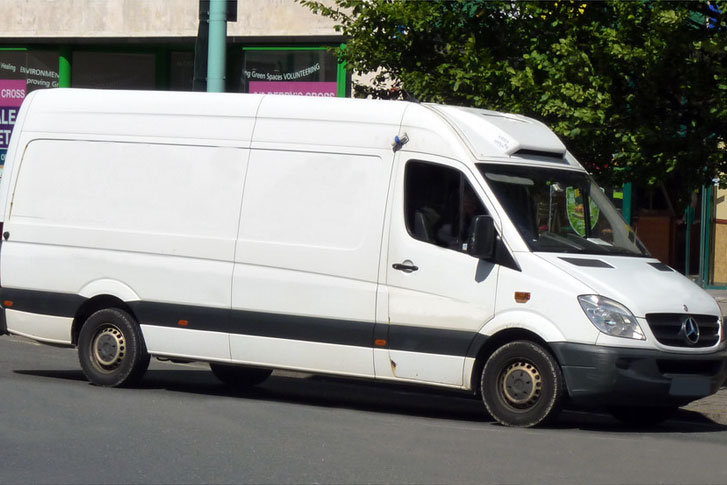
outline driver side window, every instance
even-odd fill
[[[417,161],[408,161],[405,170],[405,218],[407,230],[412,237],[418,240],[439,246],[460,251],[466,251],[471,229],[472,222],[475,216],[487,214],[485,208],[463,173],[453,168],[432,163]]]

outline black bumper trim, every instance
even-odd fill
[[[569,396],[574,404],[589,406],[628,405],[649,405],[656,406],[673,405],[680,406],[715,393],[724,382],[727,375],[727,348],[705,354],[684,354],[645,349],[618,348],[572,343],[552,343],[551,347],[561,366]]]

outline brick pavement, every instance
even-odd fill
[[[689,404],[681,409],[698,413],[717,423],[723,425],[727,425],[727,387],[724,387],[715,394]],[[720,307],[723,316],[727,314],[727,290],[707,290],[715,299]]]
[[[716,423],[727,426],[727,388],[723,387],[720,391],[713,395],[691,403],[681,408],[684,410],[698,413]]]

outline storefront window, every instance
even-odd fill
[[[72,65],[72,86],[82,88],[133,89],[147,89],[152,90],[156,88],[156,59],[154,54],[140,53],[119,53],[74,51]]]
[[[172,52],[170,55],[170,68],[169,89],[173,91],[191,91],[193,86],[194,66],[194,52],[189,52]]]
[[[336,96],[338,87],[337,82],[337,75],[338,63],[334,54],[322,48],[314,49],[251,49],[244,50],[240,90],[248,93],[287,94],[313,96]]]
[[[0,175],[1,177],[11,133],[21,104],[27,93],[43,88],[58,87],[59,77],[58,66],[59,52],[51,51],[9,50],[0,50]]]

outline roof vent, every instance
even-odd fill
[[[521,149],[514,152],[512,156],[534,160],[561,163],[567,163],[565,156],[565,152],[557,152],[527,149]]]

